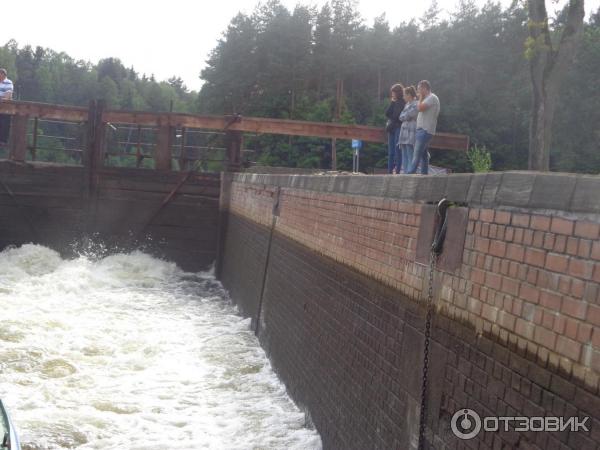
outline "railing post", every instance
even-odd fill
[[[189,170],[188,169],[188,161],[187,157],[185,144],[186,136],[186,128],[182,126],[181,131],[180,153],[179,162],[179,167],[181,171]]]
[[[240,131],[226,131],[225,138],[226,152],[225,171],[232,172],[239,171],[241,166],[241,153],[243,138],[243,133]]]
[[[336,138],[332,138],[331,149],[331,170],[333,171],[337,171],[337,155],[336,146],[337,142]]]
[[[38,117],[34,117],[34,123],[32,139],[32,144],[30,147],[31,154],[33,162],[34,160],[35,162],[37,155],[37,142],[39,130],[39,121]]]
[[[9,143],[9,159],[16,161],[25,161],[27,152],[27,127],[29,116],[27,115],[17,114],[12,117],[12,122]]]
[[[106,104],[105,100],[99,99],[96,103],[95,119],[94,126],[94,150],[92,155],[94,167],[95,169],[103,167],[105,158],[106,136],[106,132],[107,124],[102,119]]]
[[[89,104],[87,123],[86,147],[83,157],[83,164],[86,170],[86,183],[88,196],[91,196],[95,191],[97,183],[96,174],[97,170],[103,166],[104,162],[104,150],[105,142],[106,124],[102,122],[102,115],[105,103],[101,100],[91,100]]]
[[[154,153],[155,169],[164,170],[171,170],[172,166],[172,148],[174,133],[174,128],[168,123],[160,123],[158,128],[157,139]]]
[[[92,156],[94,152],[94,138],[95,132],[96,110],[96,100],[90,100],[88,110],[88,115],[86,123],[86,137],[85,150],[82,156],[82,161],[84,166],[88,171],[91,167]]]

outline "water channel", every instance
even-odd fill
[[[249,320],[242,318],[231,304],[219,282],[209,273],[185,273],[175,265],[139,252],[98,257],[90,255],[67,260],[48,248],[36,245],[25,245],[0,252],[0,397],[8,407],[20,435],[23,449],[321,449],[321,441],[316,431],[306,427],[304,415],[289,398],[249,326]]]

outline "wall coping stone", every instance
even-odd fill
[[[471,174],[419,175],[369,175],[333,174],[315,175],[235,173],[232,181],[250,184],[259,184],[331,193],[391,198],[406,201],[426,203],[439,201],[444,195],[451,201],[475,207],[553,211],[559,211],[569,213],[600,214],[600,176],[565,173],[543,173],[527,171],[509,171]]]

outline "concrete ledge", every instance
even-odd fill
[[[232,177],[235,182],[269,185],[323,192],[391,198],[422,203],[435,202],[446,196],[450,201],[488,208],[522,208],[581,213],[600,214],[600,176],[583,175],[564,173],[543,173],[523,171],[513,171],[478,174],[421,175],[289,175],[237,173]]]
[[[577,175],[559,174],[537,174],[535,180],[531,194],[529,203],[532,207],[561,210],[569,210],[570,205],[577,179]]]
[[[530,199],[536,177],[536,173],[513,173],[509,172],[503,174],[497,193],[494,206],[507,205],[505,206],[527,207]]]

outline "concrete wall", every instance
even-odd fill
[[[181,179],[184,173],[138,169],[104,168],[99,170],[92,191],[84,167],[37,163],[0,162],[0,191],[0,249],[10,245],[18,245],[29,242],[41,243],[68,255],[81,248],[85,237],[91,237],[94,242],[125,250],[139,245],[154,254],[175,261],[187,270],[199,270],[207,267],[215,260],[217,245],[220,180],[218,174],[192,174],[171,201],[154,216],[167,196]],[[14,198],[7,193],[6,187],[13,193]]]
[[[453,210],[445,250],[434,278],[436,309],[434,319],[427,432],[430,448],[515,448],[530,449],[599,448],[600,442],[600,214],[600,181],[599,177],[517,172],[481,175],[417,176],[298,176],[235,174],[222,207],[230,211],[222,259],[222,279],[234,299],[258,326],[259,337],[293,397],[305,407],[322,436],[326,448],[416,448],[423,352],[424,300],[428,270],[425,261],[433,227],[432,203],[445,196],[462,206]],[[480,433],[474,440],[460,441],[451,434],[449,422],[456,409],[470,407],[481,415],[533,416],[538,415],[591,416],[591,432],[533,433]]]

